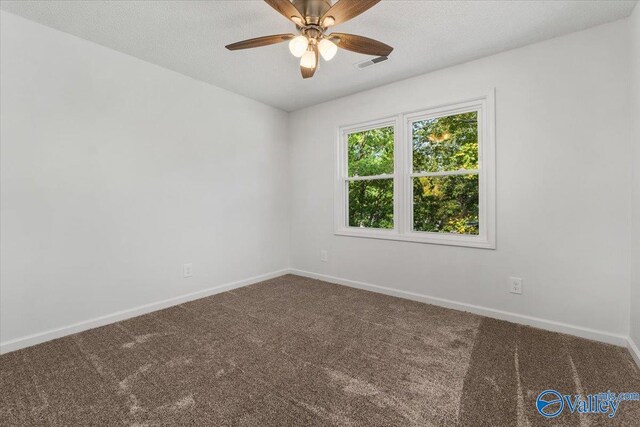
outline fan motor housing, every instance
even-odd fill
[[[308,24],[318,24],[321,17],[330,9],[332,5],[330,0],[292,0],[293,5],[304,15],[306,19]]]

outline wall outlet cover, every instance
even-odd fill
[[[516,294],[521,294],[523,293],[523,289],[522,278],[516,277],[510,277],[509,280],[510,287],[509,288],[509,292]]]
[[[189,278],[193,276],[193,267],[191,263],[187,263],[189,264],[183,264],[183,277],[185,278]]]

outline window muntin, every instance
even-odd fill
[[[336,235],[385,239],[495,249],[495,94],[491,91],[485,95],[454,104],[443,105],[418,112],[399,114],[392,118],[374,121],[365,124],[341,127],[337,153],[338,171],[335,190],[334,219]],[[392,171],[390,157],[386,158],[385,167],[378,165],[365,171],[364,166],[348,168],[349,158],[349,134],[391,126],[394,132],[393,160],[394,166]],[[357,205],[364,200],[371,215],[365,216]],[[389,180],[385,183],[371,184],[376,180]],[[384,153],[391,154],[390,143]]]
[[[352,132],[346,134],[347,152],[347,168],[348,176],[346,180],[348,209],[347,210],[347,223],[349,227],[384,229],[394,229],[394,172],[395,130],[394,126],[381,126]]]

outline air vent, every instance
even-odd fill
[[[354,66],[358,69],[363,69],[380,63],[388,60],[389,58],[386,56],[382,56],[361,62],[354,64]]]

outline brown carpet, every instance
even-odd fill
[[[27,425],[129,426],[230,425],[263,426],[315,425],[432,426],[640,425],[640,402],[622,402],[613,421],[599,414],[580,415],[563,412],[557,419],[545,420],[534,408],[538,393],[550,387],[567,394],[613,391],[640,392],[640,372],[625,349],[401,299],[289,275],[0,356],[0,426]]]

